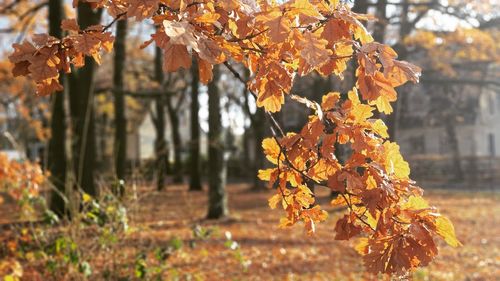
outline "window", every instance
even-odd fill
[[[413,154],[424,154],[425,152],[425,140],[424,136],[414,136],[409,139],[409,142],[412,155]]]
[[[493,115],[495,114],[495,98],[494,94],[490,94],[492,95],[489,95],[489,100],[488,105],[490,114]]]
[[[491,132],[488,136],[488,147],[489,155],[493,157],[494,157],[496,153],[495,148],[495,138],[494,134],[491,134]]]
[[[451,152],[449,143],[449,139],[448,135],[444,132],[440,135],[439,142],[439,153],[442,154],[447,154]]]

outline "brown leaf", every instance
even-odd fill
[[[186,46],[183,45],[173,44],[169,42],[164,52],[164,58],[163,67],[164,71],[168,72],[172,72],[176,71],[180,68],[189,69],[191,65],[191,59],[190,55],[187,50]]]
[[[130,4],[129,8],[128,6],[127,16],[131,18],[135,17],[137,21],[140,21],[151,17],[157,10],[159,6],[159,0],[129,0]]]
[[[336,231],[335,239],[338,240],[348,240],[353,237],[361,233],[362,228],[361,227],[354,224],[352,220],[352,216],[350,215],[344,215],[344,217],[338,220],[335,227],[335,233]]]

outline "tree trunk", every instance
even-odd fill
[[[165,183],[165,178],[167,171],[166,172],[168,161],[168,149],[167,144],[165,140],[165,120],[164,103],[162,97],[158,97],[155,102],[156,112],[156,118],[153,118],[153,123],[154,121],[156,131],[155,150],[156,160],[157,182],[157,190],[159,191],[163,190]],[[162,52],[160,48],[156,47],[155,52],[155,79],[162,87],[163,81],[162,58]]]
[[[386,124],[388,128],[389,140],[396,141],[399,127],[399,123],[401,112],[404,112],[404,107],[406,104],[405,100],[407,97],[406,93],[404,93],[406,87],[401,87],[398,91],[398,98],[393,104],[393,113],[386,118]],[[408,53],[403,41],[405,37],[411,32],[412,27],[408,20],[409,6],[408,0],[402,0],[402,10],[400,16],[400,22],[401,20],[399,35],[399,42],[394,45],[393,47],[398,54],[399,59],[402,60],[406,59]]]
[[[462,170],[460,151],[458,141],[455,125],[455,123],[453,119],[453,115],[446,117],[445,126],[446,131],[448,139],[448,142],[452,156],[452,167],[454,176],[454,181],[459,182],[463,180],[463,168]]]
[[[374,31],[373,34],[374,40],[380,43],[384,43],[385,39],[386,28],[387,22],[387,11],[386,13],[387,5],[387,0],[377,0],[376,7],[376,16],[377,20],[375,23]]]
[[[209,121],[208,143],[209,165],[209,202],[207,218],[210,219],[216,219],[224,217],[228,215],[227,196],[225,189],[226,179],[226,174],[224,154],[224,144],[221,120],[220,92],[218,88],[219,71],[218,66],[214,66],[213,81],[208,85]]]
[[[352,11],[356,12],[357,13],[367,13],[368,9],[368,1],[366,0],[356,0],[355,2],[354,0],[354,5],[352,9]]]
[[[124,196],[124,183],[126,168],[127,156],[126,158],[127,146],[127,121],[125,115],[124,83],[124,74],[126,55],[126,46],[125,42],[127,33],[127,19],[117,21],[116,37],[114,45],[115,52],[114,61],[114,74],[113,78],[114,88],[115,127],[114,153],[115,159],[115,171],[116,179],[118,180],[116,193],[120,196]]]
[[[48,154],[48,168],[50,172],[50,180],[56,190],[52,192],[50,204],[50,209],[59,216],[64,216],[66,208],[64,199],[66,182],[66,161],[65,144],[66,132],[64,100],[65,96],[64,90],[57,93],[52,96],[52,113],[50,127],[51,125],[51,137],[49,141]],[[60,39],[62,36],[62,30],[60,26],[62,20],[64,16],[64,4],[62,0],[50,0],[48,12],[49,22],[49,34]],[[61,72],[59,81],[64,87],[66,83],[65,75]]]
[[[97,196],[97,190],[94,177],[95,159],[95,144],[94,99],[94,83],[95,63],[92,57],[85,57],[85,66],[77,70],[75,68],[69,78],[69,91],[73,133],[74,136],[72,149],[73,165],[75,172],[76,186],[80,188],[85,192],[93,196]],[[102,12],[102,8],[94,12],[88,3],[79,3],[77,10],[79,24],[81,29],[94,25],[99,24]]]
[[[257,108],[255,113],[252,119],[252,128],[254,135],[254,157],[253,170],[252,174],[254,183],[253,184],[253,190],[256,191],[264,190],[265,186],[264,182],[258,178],[258,171],[264,168],[265,161],[262,146],[262,142],[264,139],[266,125],[265,127],[266,118],[264,110],[261,108]]]
[[[200,168],[200,136],[199,113],[199,102],[198,98],[199,92],[199,77],[198,66],[196,60],[194,60],[191,69],[191,74],[192,78],[191,85],[191,102],[190,123],[191,131],[190,154],[190,174],[189,191],[202,191]]]
[[[250,164],[251,168],[250,171],[253,182],[251,189],[253,191],[259,191],[263,190],[267,187],[264,182],[258,178],[258,171],[264,168],[265,162],[262,147],[262,142],[265,136],[266,120],[267,122],[265,111],[261,108],[257,107],[255,112],[252,114],[249,103],[249,93],[246,87],[243,91],[244,101],[244,108],[250,120],[250,127],[252,134],[252,141],[249,142],[249,137],[246,133],[244,140],[244,157],[246,161],[243,166],[246,167]],[[251,163],[248,159],[250,158],[248,152],[250,144],[253,144],[253,160]],[[244,79],[248,81],[250,74],[248,69],[244,69]]]
[[[182,169],[181,148],[182,150],[181,144],[181,140],[179,128],[179,119],[177,110],[173,106],[170,94],[166,92],[166,100],[167,110],[169,115],[172,135],[172,141],[174,148],[173,150],[174,154],[173,179],[174,183],[182,183],[183,181]]]
[[[253,144],[253,139],[252,132],[253,130],[251,126],[245,128],[243,136],[242,145],[243,146],[242,150],[242,156],[240,160],[240,166],[245,176],[249,181],[254,179],[252,178],[256,176],[253,172],[254,172],[253,165],[254,167],[254,162],[252,158],[250,157],[250,153],[252,150],[251,146],[255,144]],[[252,167],[251,171],[249,171],[248,166],[250,163]]]

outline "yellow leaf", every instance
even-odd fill
[[[382,112],[386,114],[389,114],[393,112],[393,109],[388,98],[386,96],[382,95],[378,97],[374,103],[376,105],[379,112]],[[373,104],[373,102],[370,103]]]
[[[212,24],[216,22],[220,17],[220,15],[216,13],[210,12],[206,13],[205,13],[195,19],[197,22],[201,23],[205,23]]]
[[[278,144],[274,138],[265,138],[262,143],[262,147],[267,159],[274,164],[277,164],[278,158],[280,154],[280,148]]]
[[[318,18],[322,17],[322,16],[318,11],[314,5],[308,0],[296,0],[292,5],[293,10],[291,11],[306,16]]]
[[[305,208],[309,208],[314,202],[315,201],[313,195],[312,197],[312,192],[307,186],[303,185],[299,185],[298,188],[299,190],[300,191],[295,194],[295,199],[297,203],[298,203]]]
[[[385,166],[387,173],[393,174],[398,178],[403,179],[408,179],[410,172],[409,164],[405,161],[401,155],[399,150],[399,146],[395,143],[387,141],[384,143],[385,155],[386,159],[385,162]]]
[[[420,210],[429,208],[429,205],[425,199],[424,199],[420,196],[410,196],[407,201],[402,207],[405,209]]]
[[[271,168],[269,169],[259,170],[258,173],[258,178],[264,181],[269,181],[271,178],[272,173],[277,169]]]
[[[271,209],[275,209],[277,206],[282,200],[282,195],[280,194],[276,194],[269,198],[268,203]]]
[[[352,90],[348,92],[348,99],[354,104],[359,104],[360,102],[360,101],[357,90],[358,89],[354,88]]]
[[[366,121],[366,119],[371,117],[372,115],[373,117],[373,112],[372,114],[373,109],[371,106],[364,104],[358,104],[351,110],[350,115],[353,117],[354,121],[358,123]]]
[[[329,203],[333,206],[338,206],[340,207],[347,206],[347,204],[343,197],[342,196],[338,196]]]
[[[439,216],[435,221],[436,227],[436,233],[443,238],[446,242],[448,244],[453,247],[457,247],[463,245],[458,240],[456,237],[454,227],[450,220],[447,218],[443,216]]]
[[[4,277],[3,280],[6,281],[17,281],[20,279],[16,277],[11,275],[8,275]]]
[[[377,213],[377,217],[374,217],[369,213],[371,212],[366,212],[365,216],[367,217],[366,220],[366,221],[371,227],[375,229],[377,225],[378,221],[378,219],[376,218],[379,217],[378,213]]]
[[[367,254],[368,250],[368,238],[360,238],[359,237],[358,242],[354,247],[354,248],[360,255],[364,255]]]
[[[282,228],[286,228],[291,226],[295,223],[289,219],[285,217],[283,217],[281,218],[280,219],[279,227]]]
[[[83,193],[82,199],[84,203],[87,203],[91,201],[92,199],[92,198],[89,194],[85,193]]]
[[[383,138],[387,138],[389,137],[388,133],[388,129],[386,125],[381,119],[377,119],[372,125],[372,129],[375,133],[379,135]]]

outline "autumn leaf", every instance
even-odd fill
[[[63,19],[61,23],[61,27],[63,30],[70,31],[78,32],[80,31],[80,27],[79,26],[76,19]]]
[[[276,112],[280,110],[283,103],[284,105],[284,95],[283,90],[277,81],[268,79],[264,77],[260,82],[260,88],[258,94],[257,102],[257,106],[264,107],[267,111],[272,112]]]
[[[342,218],[337,221],[335,228],[336,236],[335,234],[335,239],[338,240],[347,240],[359,234],[362,230],[360,226],[355,225],[352,219],[353,215],[344,215]]]
[[[318,38],[318,36],[311,32],[306,32],[304,35],[304,41],[301,52],[301,57],[305,59],[305,61],[313,67],[319,67],[325,63],[328,59],[331,54],[332,56],[332,51],[326,48],[327,41],[323,39]]]
[[[51,94],[55,92],[59,92],[63,90],[63,86],[61,85],[57,79],[50,79],[37,84],[36,89],[37,87],[37,95],[42,96],[46,96]]]
[[[453,247],[457,247],[463,245],[458,240],[456,237],[454,227],[450,220],[447,218],[443,216],[438,216],[435,220],[436,229],[436,233],[443,238],[446,242],[448,244]]]
[[[349,25],[345,21],[333,18],[330,18],[325,24],[324,28],[322,32],[321,37],[328,41],[329,45],[333,46],[333,45],[341,40],[346,40],[351,39],[352,36],[349,29]]]
[[[274,164],[277,164],[279,155],[281,150],[277,142],[274,138],[267,138],[262,141],[262,147],[267,159]]]
[[[165,33],[170,39],[170,43],[173,44],[184,45],[192,48],[199,53],[199,48],[197,40],[194,34],[194,29],[189,22],[185,21],[179,21],[181,22],[164,20],[163,25]]]
[[[32,44],[26,41],[20,44],[17,43],[13,44],[14,52],[9,56],[9,60],[13,63],[19,63],[25,61],[29,61],[37,50]]]
[[[407,200],[402,206],[404,209],[419,210],[425,209],[429,208],[429,205],[427,201],[420,196],[410,196]]]
[[[200,82],[207,84],[212,80],[213,76],[213,65],[202,59],[199,59],[198,62],[199,74],[200,78]]]
[[[369,105],[363,104],[359,104],[354,106],[352,110],[351,109],[350,114],[353,120],[357,123],[364,122],[373,115],[372,110],[373,112],[373,108]]]
[[[200,23],[213,24],[220,18],[220,14],[213,12],[207,12],[198,17],[195,18],[196,22]]]
[[[31,59],[31,63],[28,68],[32,75],[33,79],[40,81],[47,80],[53,78],[57,78],[59,74],[58,70],[56,66],[60,63],[60,59],[57,55],[58,48],[44,48],[39,51],[37,55],[36,55]]]
[[[290,19],[286,16],[279,10],[275,10],[265,14],[261,15],[257,17],[257,20],[262,22],[266,25],[268,29],[268,33],[271,39],[276,42],[283,42],[289,36],[291,23]]]
[[[173,44],[170,41],[164,51],[164,55],[163,70],[167,72],[172,72],[176,71],[180,68],[189,69],[191,65],[191,58],[189,54],[185,45]]]
[[[275,209],[277,206],[283,199],[281,194],[276,194],[269,198],[268,202],[269,206],[271,209]]]
[[[87,55],[90,55],[99,51],[100,41],[98,37],[91,33],[83,33],[74,36],[74,46],[76,51],[79,52],[83,53]]]
[[[214,41],[209,39],[203,38],[202,37],[199,41],[198,45],[198,49],[197,51],[200,57],[201,58],[212,64],[217,64],[221,63],[226,60],[226,57],[221,47]]]
[[[308,0],[295,0],[291,6],[292,8],[292,12],[297,13],[297,14],[309,17],[318,18],[322,18],[322,16],[318,11],[316,7]]]
[[[387,75],[391,82],[392,86],[396,87],[401,85],[409,81],[415,83],[419,83],[419,78],[421,74],[421,68],[418,67],[405,61],[399,61],[395,60],[392,68]]]
[[[376,134],[380,135],[380,137],[384,138],[384,139],[389,137],[388,133],[388,129],[385,123],[380,119],[376,119],[372,124],[371,128]]]
[[[259,179],[266,181],[273,181],[273,176],[274,178],[277,173],[277,169],[273,168],[268,169],[260,170],[259,169],[258,174]]]
[[[45,47],[51,47],[56,44],[60,43],[60,40],[52,36],[45,34],[36,34],[32,36],[32,40],[33,42],[36,46]]]
[[[409,165],[402,157],[399,150],[399,146],[395,143],[390,142],[386,141],[383,146],[384,146],[384,151],[386,159],[385,164],[386,169],[389,174],[394,174],[398,178],[403,179],[407,179],[410,173]]]
[[[131,18],[135,17],[137,21],[141,21],[142,20],[150,17],[157,11],[160,1],[158,0],[129,0],[130,5],[127,11],[127,16]]]

